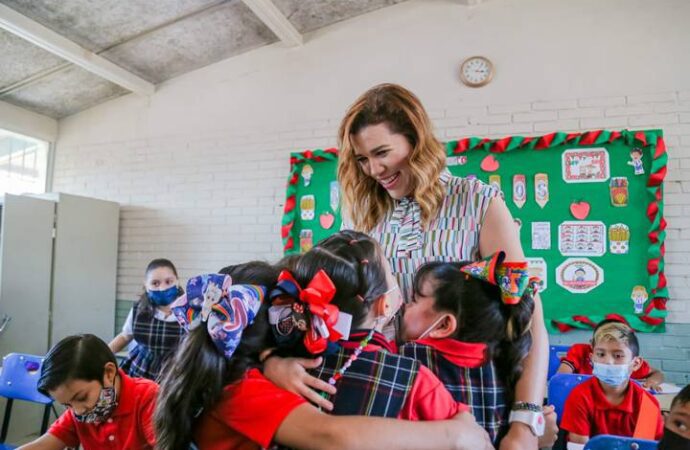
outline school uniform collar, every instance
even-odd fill
[[[611,404],[607,398],[601,386],[601,381],[594,377],[592,377],[592,395],[594,408],[602,410],[618,410],[629,413],[633,413],[634,409],[633,406],[634,389],[636,388],[635,383],[631,380],[628,381],[628,386],[624,396],[623,400],[620,404],[616,405]]]
[[[476,343],[464,342],[449,338],[437,339],[425,338],[415,341],[416,344],[428,346],[439,352],[447,359],[455,365],[462,367],[477,368],[487,363],[487,345],[483,343]]]
[[[397,349],[394,342],[388,341],[382,333],[375,332],[368,344],[362,351],[371,352],[382,350],[392,353],[397,353]],[[350,349],[356,349],[360,343],[368,334],[371,330],[354,330],[350,335],[348,339],[340,342],[340,344],[343,348]]]
[[[135,396],[135,381],[125,373],[122,369],[118,369],[118,375],[120,378],[120,387],[118,399],[118,404],[112,415],[114,417],[126,415],[134,412],[136,399]]]

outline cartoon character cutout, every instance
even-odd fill
[[[642,160],[643,154],[642,150],[639,148],[633,148],[630,153],[631,160],[627,164],[632,166],[634,170],[634,175],[641,175],[645,173]]]
[[[203,302],[201,311],[201,315],[202,321],[206,321],[208,318],[212,310],[212,307],[219,302],[223,294],[221,287],[212,281],[209,281],[207,285],[206,289],[203,294]]]
[[[634,303],[634,314],[642,314],[644,311],[644,305],[648,299],[648,294],[645,287],[641,285],[637,285],[633,287],[631,295],[631,299]]]

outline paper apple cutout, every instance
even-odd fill
[[[480,167],[483,171],[488,172],[492,172],[497,171],[500,165],[493,155],[487,155],[482,161]]]
[[[571,213],[576,219],[581,220],[586,219],[589,214],[591,208],[589,203],[585,201],[575,202],[571,203],[570,208]]]
[[[323,229],[330,229],[333,225],[335,220],[335,216],[329,212],[325,212],[320,215],[319,220],[320,224]]]

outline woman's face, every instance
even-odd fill
[[[366,126],[353,136],[353,140],[355,147],[355,157],[358,165],[365,174],[378,182],[388,193],[393,199],[400,199],[412,193],[414,183],[408,162],[412,147],[404,135],[391,132],[387,123]]]
[[[178,280],[173,271],[168,267],[159,267],[148,272],[146,276],[145,288],[150,291],[163,291],[178,284]]]

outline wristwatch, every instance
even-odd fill
[[[516,402],[513,406],[509,416],[509,423],[516,422],[520,422],[527,425],[535,436],[540,437],[544,434],[545,426],[545,422],[542,407],[535,404],[524,402]]]

